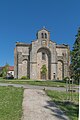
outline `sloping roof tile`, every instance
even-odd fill
[[[9,71],[14,71],[14,66],[9,66]]]

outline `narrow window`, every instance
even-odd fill
[[[41,37],[44,38],[44,34],[42,33],[41,32]]]
[[[54,80],[55,78],[55,72],[54,74]]]
[[[46,55],[43,51],[42,54],[42,60],[46,60]]]
[[[47,34],[45,32],[45,38],[47,38]]]

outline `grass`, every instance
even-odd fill
[[[36,85],[43,86],[56,87],[66,87],[66,83],[62,81],[52,81],[46,80],[46,81],[32,80],[16,80],[12,79],[14,80],[2,79],[0,77],[0,82],[5,83],[10,83],[19,84],[23,84]]]
[[[27,85],[25,84],[32,85],[42,86],[55,87],[66,87],[66,83],[63,81],[52,81],[48,80],[44,81],[36,80],[21,80],[15,79],[17,80],[11,79],[13,80],[7,79],[1,79],[3,80],[0,79],[1,84],[2,83],[6,83],[19,84],[23,84]],[[74,84],[74,87],[79,85]]]
[[[47,95],[51,97],[52,98],[52,102],[53,101],[58,105],[60,109],[64,111],[66,115],[71,119],[69,120],[78,120],[79,108],[79,94],[77,93],[73,93],[73,102],[67,102],[66,100],[67,96],[66,98],[66,92],[62,92],[54,91],[46,90]],[[69,98],[69,95],[68,96]]]
[[[0,87],[0,120],[20,120],[22,115],[22,104],[23,94],[23,90],[22,88],[8,87]],[[66,102],[67,97],[69,97],[69,94],[66,98],[66,94],[65,92],[61,92],[55,91],[46,90],[47,95],[51,97],[52,98],[52,102],[53,100],[64,112],[65,110],[65,113],[68,117],[69,115],[70,120],[78,120],[79,105],[78,101],[79,103],[79,93],[73,93],[73,102]],[[61,86],[66,84],[61,82],[45,81],[19,81],[21,80],[17,81],[13,80],[9,81],[7,80],[3,82],[13,83],[26,84],[40,85],[51,86],[59,85]]]
[[[0,87],[0,120],[20,120],[22,115],[22,105],[23,93],[23,89],[22,88],[8,87]]]
[[[55,86],[60,87],[65,87],[66,84],[62,82],[58,82],[50,81],[37,81],[39,80],[35,81],[29,80],[31,81],[23,80],[17,80],[19,81],[15,80],[0,80],[0,82],[5,83],[9,83],[20,84],[24,84],[35,85],[44,86],[57,87]]]

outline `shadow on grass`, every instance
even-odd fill
[[[44,106],[46,109],[50,109],[53,113],[52,115],[56,116],[58,119],[61,119],[61,120],[69,120],[69,118],[70,118],[70,120],[77,120],[78,119],[78,111],[79,111],[79,106],[73,103],[70,103],[70,102],[54,101],[54,102],[53,101],[47,101],[47,105],[46,106]],[[59,105],[59,108],[58,108]],[[61,108],[59,109],[59,108]],[[66,115],[68,115],[66,116]],[[67,116],[69,116],[67,117]],[[68,118],[68,117],[70,117]],[[55,102],[55,103],[54,102]],[[61,109],[61,110],[60,109]]]

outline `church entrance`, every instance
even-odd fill
[[[42,74],[41,72],[41,79],[46,80],[46,74]]]
[[[47,79],[45,80],[51,79],[51,54],[48,48],[44,47],[43,49],[43,47],[39,49],[37,53],[37,79]]]
[[[45,64],[43,66],[42,64],[41,71],[41,79],[46,79],[47,77],[47,68]]]

